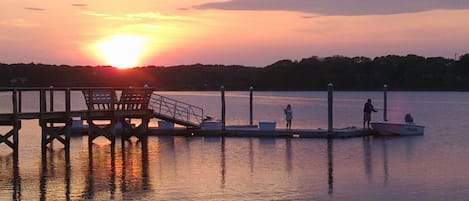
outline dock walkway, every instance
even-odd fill
[[[297,129],[287,130],[283,129],[267,130],[261,130],[256,127],[228,127],[224,131],[220,130],[189,129],[182,128],[166,129],[160,129],[156,127],[149,128],[148,135],[153,136],[189,136],[212,137],[281,137],[304,138],[341,138],[360,137],[372,135],[376,133],[372,130],[357,128],[349,128],[333,129],[331,133],[323,129]]]

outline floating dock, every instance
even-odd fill
[[[262,130],[255,125],[253,126],[227,126],[225,130],[195,129],[181,127],[171,128],[148,127],[147,136],[175,136],[198,137],[250,137],[273,138],[344,138],[361,137],[375,135],[376,131],[369,129],[358,128],[354,127],[334,129],[330,132],[325,129],[296,129],[288,130],[284,129]],[[80,136],[87,135],[88,129],[87,125],[83,125],[78,127],[72,127],[72,132],[74,136]]]
[[[213,137],[275,137],[308,138],[341,138],[360,137],[372,135],[376,133],[372,130],[363,129],[357,128],[351,128],[335,129],[331,132],[321,129],[296,129],[288,130],[284,129],[266,130],[261,130],[257,128],[228,128],[224,131],[218,130],[189,129],[173,129],[173,130],[153,128],[149,128],[148,135],[157,136],[190,136]]]

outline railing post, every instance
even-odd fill
[[[163,101],[163,96],[160,96],[159,109],[159,114],[161,114],[161,112]]]
[[[176,118],[176,114],[177,104],[175,101],[174,105],[173,116],[173,118]]]
[[[190,122],[190,117],[191,105],[188,105],[187,112],[187,121]]]

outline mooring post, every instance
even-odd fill
[[[387,86],[385,83],[383,87],[384,95],[384,104],[383,119],[385,121],[387,121]]]
[[[225,91],[224,86],[222,86],[220,87],[221,93],[221,102],[222,106],[221,111],[222,109],[221,113],[222,119],[222,130],[225,131]]]
[[[249,89],[250,91],[250,124],[252,127],[253,123],[253,88],[251,85]]]
[[[328,85],[328,131],[329,133],[332,132],[333,126],[333,85],[334,84],[330,83]]]

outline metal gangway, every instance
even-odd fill
[[[163,96],[159,95],[154,92],[151,96],[149,104],[149,109],[153,109],[154,117],[162,120],[185,126],[189,128],[200,128],[204,117],[203,109],[199,107],[186,103],[179,101]]]

